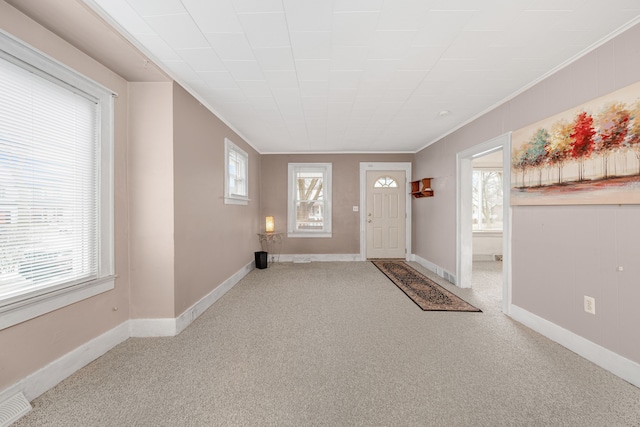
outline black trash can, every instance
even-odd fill
[[[267,257],[268,253],[265,251],[259,251],[255,252],[255,264],[256,268],[260,269],[264,269],[267,268]]]

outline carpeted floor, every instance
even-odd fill
[[[34,410],[16,424],[20,426],[473,426],[637,426],[640,413],[640,390],[501,314],[498,293],[489,290],[455,289],[416,264],[410,265],[483,310],[484,314],[417,311],[413,303],[369,262],[329,262],[304,264],[281,263],[264,270],[254,270],[181,334],[170,338],[129,339],[33,402]],[[495,277],[488,267],[486,277]]]

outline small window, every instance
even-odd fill
[[[382,177],[378,178],[374,185],[374,188],[396,188],[398,187],[397,182],[393,177],[387,176]]]
[[[228,139],[225,138],[225,197],[224,195],[225,204],[238,204],[247,205],[249,200],[248,197],[248,154]]]
[[[472,226],[473,231],[502,231],[503,225],[503,181],[502,170],[480,169],[474,169],[472,177],[472,209],[473,213]]]
[[[289,204],[288,209],[288,237],[331,237],[332,228],[331,221],[331,185],[332,165],[328,163],[313,164],[309,163],[290,163],[288,167]]]

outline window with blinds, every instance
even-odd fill
[[[103,119],[112,117],[104,101],[111,98],[102,88],[14,40],[4,36],[0,41],[0,165],[0,327],[10,325],[42,313],[43,308],[29,308],[30,314],[16,313],[30,305],[47,300],[47,310],[78,300],[68,295],[71,290],[83,289],[85,296],[89,294],[84,288],[100,283],[112,276],[111,177],[110,144],[105,140]],[[58,298],[60,304],[52,304],[50,298]]]

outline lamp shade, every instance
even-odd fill
[[[274,216],[267,216],[266,219],[266,224],[265,231],[268,233],[274,232],[275,228]]]

